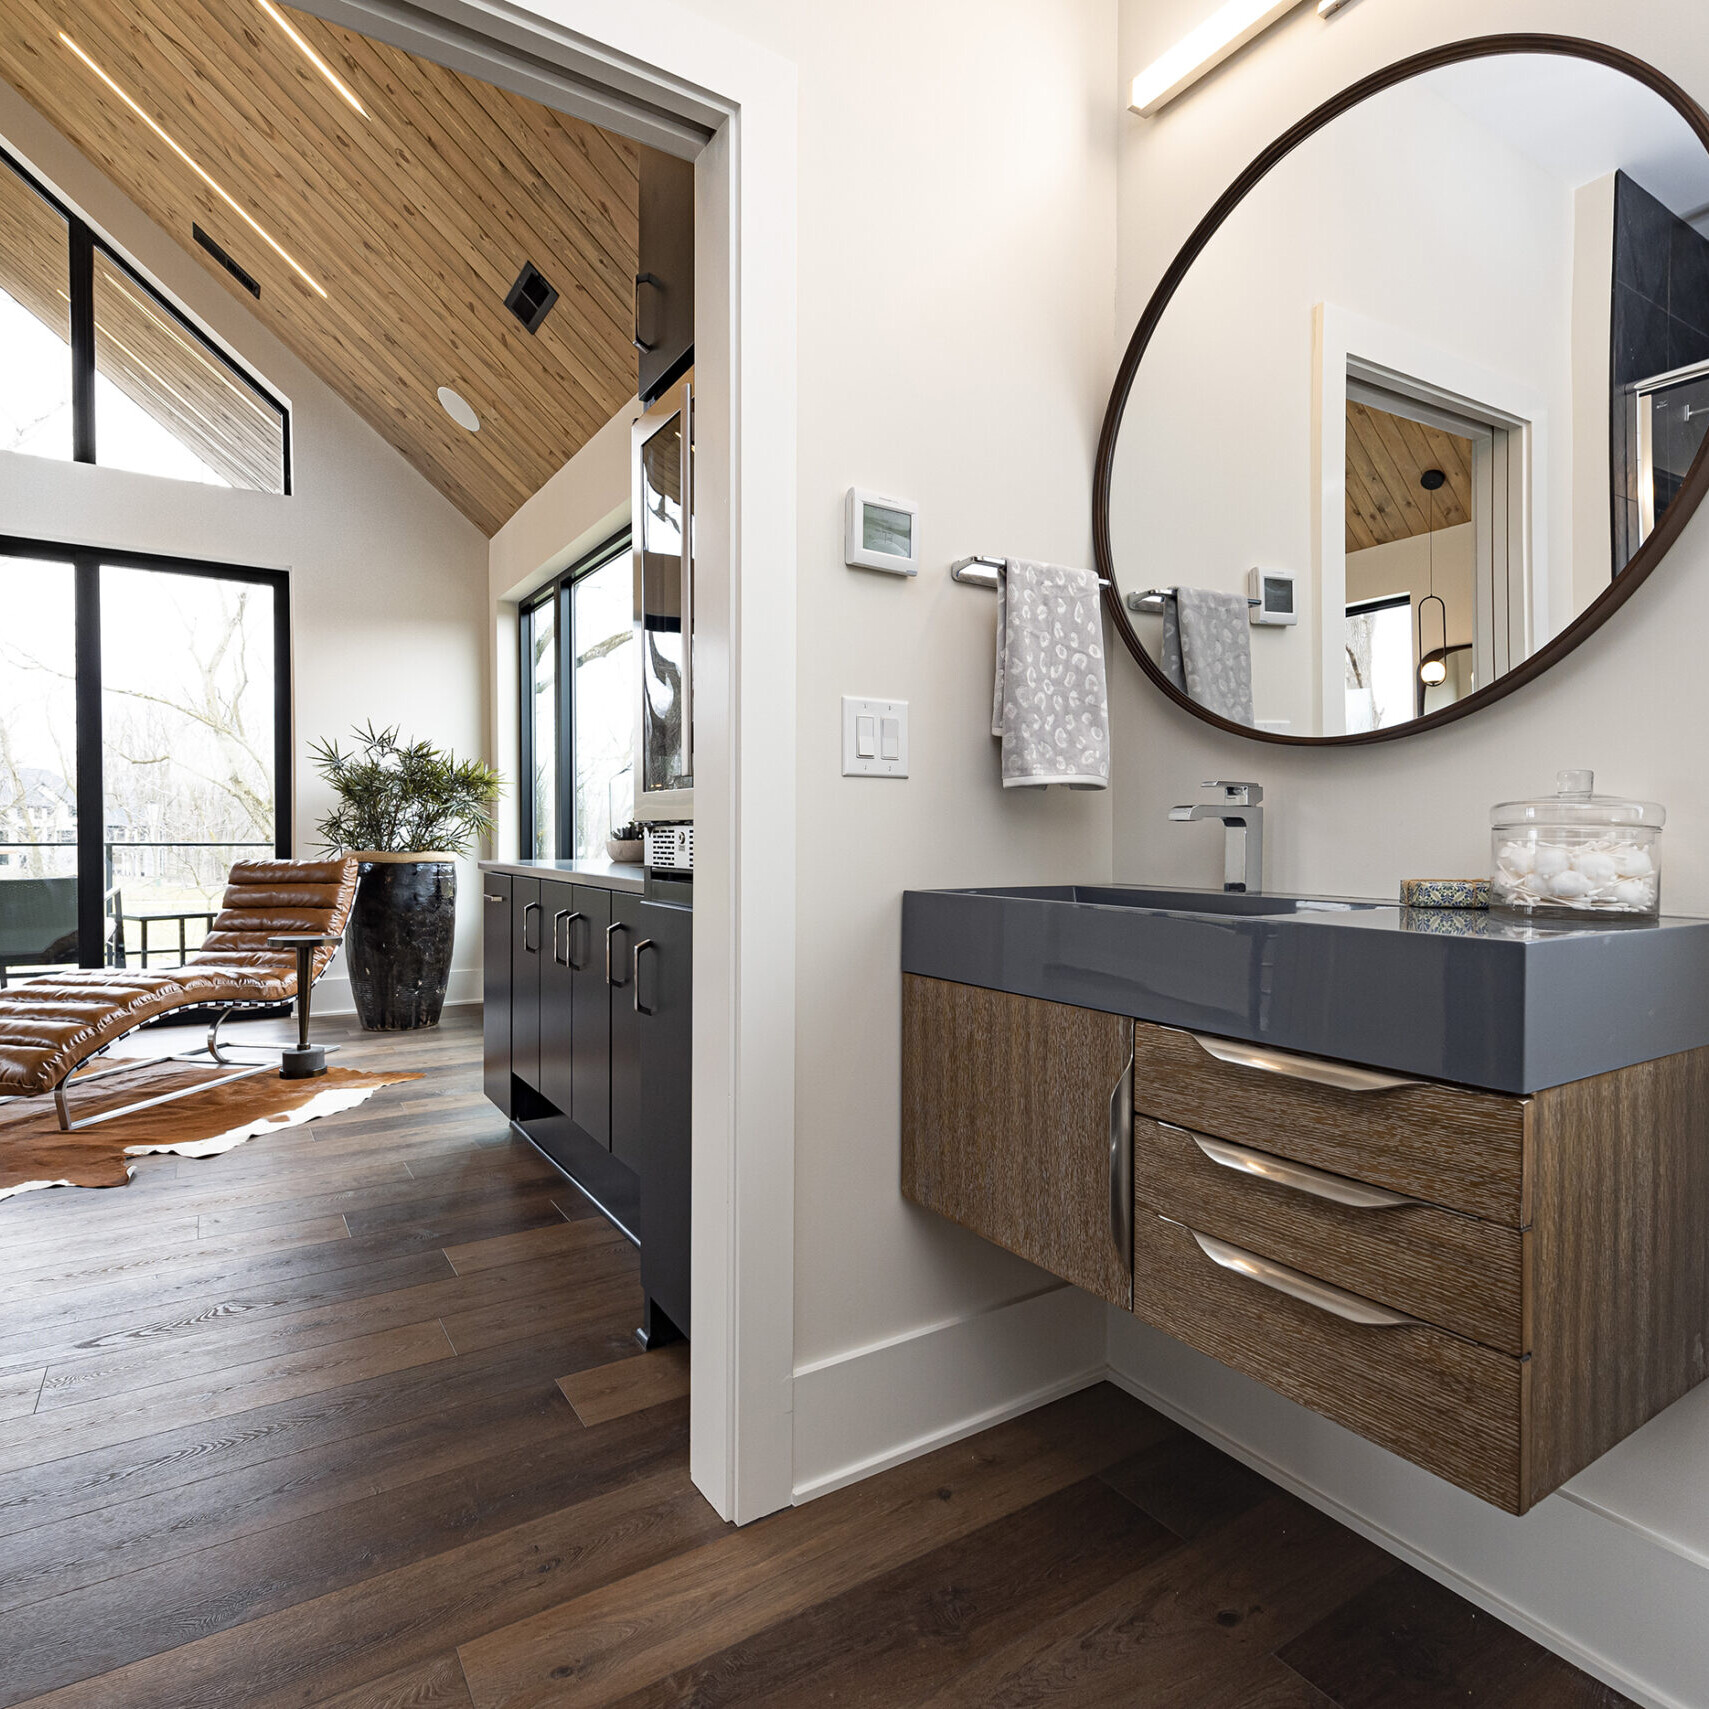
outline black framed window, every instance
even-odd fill
[[[67,965],[167,966],[195,950],[213,917],[232,862],[291,853],[290,588],[285,572],[0,537],[0,837],[0,984]]]
[[[131,263],[0,148],[0,351],[0,448],[216,485],[285,494],[290,492],[290,419],[285,404],[144,279]]]
[[[633,737],[639,690],[630,535],[626,530],[583,558],[529,599],[519,612],[521,843],[525,858],[604,859],[611,830],[631,819],[633,808]]]

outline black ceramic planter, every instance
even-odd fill
[[[346,952],[353,997],[361,1026],[370,1031],[407,1030],[435,1026],[440,1018],[452,959],[455,895],[455,867],[448,859],[362,861],[360,881],[347,932]]]

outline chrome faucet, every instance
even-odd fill
[[[1169,812],[1171,822],[1188,823],[1204,819],[1219,819],[1225,828],[1225,892],[1262,892],[1262,865],[1263,788],[1256,783],[1204,781],[1201,789],[1218,792],[1216,800],[1172,807]]]

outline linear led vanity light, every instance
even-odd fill
[[[328,297],[326,290],[199,164],[123,89],[63,30],[58,33],[61,41],[224,201],[323,299]]]
[[[271,0],[258,0],[258,4],[287,35],[295,45],[345,101],[350,106],[366,120],[369,116],[354,93],[325,60],[276,7]]]
[[[1145,117],[1153,114],[1299,4],[1302,0],[1227,0],[1215,12],[1134,79],[1129,110]],[[1319,14],[1327,18],[1349,0],[1320,0]]]

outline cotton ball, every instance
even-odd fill
[[[1650,878],[1627,878],[1616,884],[1613,891],[1613,897],[1616,903],[1623,907],[1635,909],[1646,909],[1654,905],[1655,897],[1653,882]]]
[[[1616,849],[1612,856],[1615,872],[1622,878],[1640,878],[1651,874],[1655,869],[1648,849],[1639,844],[1629,844]]]
[[[1498,858],[1501,869],[1514,877],[1522,877],[1532,872],[1535,866],[1535,851],[1532,844],[1521,842],[1508,842],[1501,847]]]
[[[1617,869],[1614,857],[1606,852],[1592,849],[1581,851],[1575,858],[1573,864],[1575,870],[1595,885],[1599,886],[1616,877]]]
[[[1535,851],[1534,870],[1541,879],[1549,880],[1566,871],[1570,863],[1570,856],[1566,849],[1550,844],[1538,844]]]
[[[1548,892],[1553,898],[1568,902],[1577,901],[1589,895],[1594,888],[1592,881],[1583,874],[1572,869],[1553,874],[1548,881]]]

